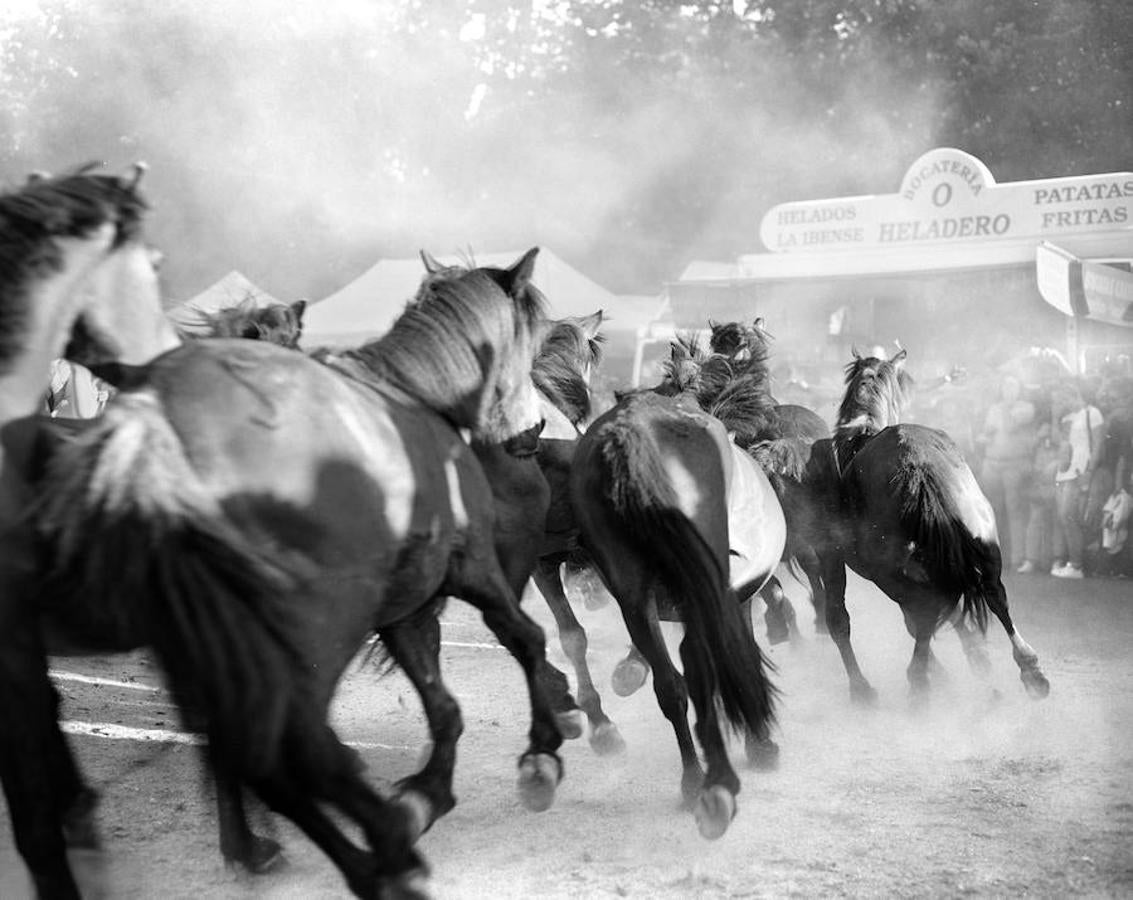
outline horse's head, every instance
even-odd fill
[[[260,305],[252,298],[247,298],[241,303],[204,316],[207,335],[214,337],[235,337],[269,342],[291,349],[298,349],[303,327],[303,316],[307,303],[302,299],[291,304],[275,303]]]
[[[662,364],[663,378],[657,389],[657,393],[670,396],[686,393],[696,393],[700,388],[701,369],[706,353],[701,347],[699,337],[696,333],[688,333],[679,335],[670,342],[670,357]]]
[[[485,385],[488,389],[480,405],[480,427],[473,429],[475,435],[488,443],[505,442],[521,436],[538,436],[544,425],[542,402],[533,377],[534,360],[548,333],[548,324],[544,316],[545,300],[532,281],[538,248],[532,248],[507,269],[472,269],[470,276],[480,272],[486,272],[509,303],[502,308],[511,312],[506,317],[500,346],[490,353],[491,360]],[[524,442],[521,449],[526,452],[528,445]]]
[[[870,430],[879,430],[898,423],[901,411],[907,403],[911,389],[911,378],[902,370],[908,353],[903,348],[889,359],[877,356],[861,356],[854,348],[853,359],[845,368],[845,391],[838,415],[838,426],[847,426],[857,422]]]
[[[441,266],[423,253],[427,271],[416,296],[385,337],[349,353],[379,378],[393,383],[451,421],[456,426],[469,429],[477,440],[495,444],[536,432],[542,422],[540,399],[532,378],[533,359],[545,336],[544,299],[531,282],[537,251],[535,247],[509,268]]]
[[[35,322],[56,321],[67,331],[53,338],[69,345],[55,350],[86,366],[104,361],[143,363],[179,343],[161,308],[157,270],[158,257],[142,241],[142,222],[147,206],[138,189],[144,166],[138,165],[131,174],[121,177],[93,173],[88,166],[76,173],[55,177],[35,176],[21,189],[0,199],[0,308],[11,310],[17,297],[36,304]],[[49,283],[63,289],[39,294]]]
[[[603,319],[603,313],[599,311],[586,317],[571,317],[547,322],[547,331],[533,364],[532,377],[538,389],[575,427],[581,426],[591,418],[592,408],[589,384],[592,370],[601,362],[603,337],[599,330]]]

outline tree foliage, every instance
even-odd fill
[[[331,0],[315,10],[202,2],[50,0],[34,14],[0,23],[0,161],[9,180],[29,170],[103,159],[122,165],[142,156],[151,163],[173,293],[186,295],[234,266],[283,295],[327,293],[380,255],[407,254],[422,244],[440,250],[547,243],[596,278],[624,291],[652,290],[694,257],[724,258],[758,249],[758,223],[769,206],[782,200],[892,191],[911,161],[932,146],[959,146],[984,160],[1000,181],[1127,169],[1133,154],[1133,4],[1120,0],[757,0],[728,3],[604,0],[436,0],[367,5]]]

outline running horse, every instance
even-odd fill
[[[200,312],[199,332],[211,337],[228,337],[267,341],[291,349],[298,349],[303,331],[303,318],[307,304],[305,300],[299,300],[289,304],[275,302],[261,305],[247,298],[239,303],[211,312]]]
[[[120,361],[138,365],[178,345],[178,339],[162,311],[153,254],[141,239],[145,205],[138,188],[145,167],[139,165],[128,178],[95,173],[89,168],[60,177],[36,176],[21,188],[0,195],[0,773],[17,848],[28,868],[37,895],[48,898],[78,897],[78,888],[66,860],[66,845],[89,846],[97,839],[90,821],[94,795],[86,787],[57,721],[59,698],[48,677],[47,655],[34,598],[39,576],[35,542],[22,513],[34,496],[36,471],[43,446],[39,410],[54,358],[81,356],[80,362]]]
[[[826,593],[828,627],[847,671],[852,699],[872,703],[877,695],[861,672],[850,641],[850,622],[845,603],[846,565],[875,584],[900,606],[915,648],[906,674],[915,697],[925,697],[934,660],[930,641],[941,624],[953,619],[972,668],[982,672],[989,664],[980,638],[985,631],[989,612],[997,616],[1010,640],[1023,684],[1030,695],[1039,699],[1049,694],[1049,682],[1040,667],[1037,654],[1015,629],[1001,576],[1002,562],[993,511],[955,444],[943,431],[898,421],[913,384],[904,369],[906,352],[902,349],[890,359],[855,355],[845,370],[845,387],[832,440],[817,443],[810,464],[810,478],[827,484],[828,505],[823,519],[829,526],[818,547]]]
[[[36,511],[36,528],[51,573],[45,596],[67,600],[54,608],[78,636],[152,646],[179,704],[205,721],[211,764],[220,785],[249,786],[271,807],[291,818],[334,862],[354,894],[414,893],[425,869],[413,841],[453,803],[434,759],[396,786],[397,803],[373,791],[327,721],[328,704],[343,668],[374,630],[392,646],[417,646],[419,620],[435,619],[439,598],[453,594],[480,608],[486,623],[523,666],[533,707],[528,750],[520,757],[520,793],[529,809],[549,807],[562,768],[555,752],[562,740],[536,678],[545,662],[542,631],[519,608],[494,552],[492,493],[458,428],[500,442],[523,439],[539,425],[530,366],[541,328],[542,300],[530,285],[535,250],[507,269],[481,269],[428,280],[386,337],[351,352],[349,367],[337,369],[270,343],[228,339],[189,342],[140,368],[119,373],[119,392],[100,423],[55,453]],[[323,807],[332,807],[359,826],[368,848],[349,840]],[[139,544],[149,549],[143,557],[126,552]]]
[[[825,633],[825,591],[814,546],[822,503],[816,491],[821,490],[806,479],[807,467],[815,442],[832,436],[830,429],[821,416],[803,405],[773,403],[768,414],[756,419],[757,428],[746,432],[738,442],[753,455],[768,476],[783,507],[787,528],[787,541],[783,559],[798,580],[806,579],[815,613],[816,632]],[[739,373],[769,383],[767,368],[771,337],[760,316],[750,324],[738,322],[710,323],[709,350],[731,361]],[[775,643],[797,632],[793,611],[783,592],[778,576],[773,576],[762,592],[768,604],[767,620],[770,640]]]
[[[633,644],[653,669],[655,695],[676,736],[682,760],[681,791],[684,805],[693,810],[701,835],[711,840],[723,836],[735,814],[740,781],[729,761],[721,719],[746,734],[748,759],[754,764],[767,763],[777,749],[769,739],[774,693],[751,627],[750,614],[736,598],[753,594],[768,578],[779,560],[784,540],[783,514],[765,477],[752,460],[734,446],[720,421],[701,410],[694,397],[644,391],[625,395],[580,436],[570,469],[569,490],[581,544],[618,604]],[[682,621],[685,630],[680,646],[684,677],[671,662],[660,626],[661,619]],[[696,734],[708,764],[703,769],[687,723],[690,697],[697,717]]]

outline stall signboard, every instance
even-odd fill
[[[1133,275],[1128,261],[1123,265],[1117,261],[1083,260],[1051,242],[1043,242],[1036,248],[1036,274],[1039,291],[1047,303],[1070,316],[1133,328]]]
[[[1133,173],[1125,172],[1004,183],[998,184],[985,164],[970,154],[954,148],[937,148],[921,156],[908,170],[897,193],[784,203],[773,207],[762,219],[760,236],[768,251],[785,253],[846,251],[1027,238],[1046,240],[1064,235],[1133,228]]]

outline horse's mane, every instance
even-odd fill
[[[298,301],[294,304],[273,303],[260,306],[252,296],[244,298],[240,303],[212,312],[198,311],[201,327],[212,337],[230,337],[263,340],[293,349],[297,348],[302,334],[302,316],[306,306],[305,301]]]
[[[702,349],[698,335],[685,334],[677,337],[670,343],[670,358],[664,365],[664,377],[658,392],[664,394],[692,393],[702,409],[721,420],[727,429],[734,434],[737,444],[745,447],[766,436],[774,418],[773,413],[774,402],[769,390],[766,345],[733,347],[729,344],[730,353]],[[714,339],[722,326],[712,325]]]
[[[469,402],[488,374],[499,370],[517,349],[529,355],[531,348],[521,346],[541,329],[546,303],[542,293],[526,281],[514,297],[507,294],[508,271],[492,267],[468,268],[453,266],[426,273],[417,293],[386,335],[341,355],[362,364],[378,382],[392,384],[441,413],[453,413]]]
[[[117,248],[140,233],[143,216],[148,206],[137,191],[137,180],[91,173],[92,165],[87,165],[66,176],[33,178],[21,187],[0,195],[0,367],[23,350],[28,322],[27,297],[24,290],[29,278],[50,276],[63,266],[62,250],[56,241],[61,238],[83,238],[110,221],[116,227],[112,247]]]
[[[569,318],[553,322],[533,363],[532,378],[537,388],[578,427],[588,421],[593,413],[590,388],[583,373],[588,368],[596,367],[601,361],[604,335],[590,336],[575,319]]]

